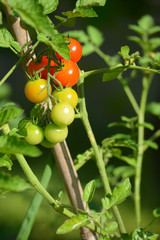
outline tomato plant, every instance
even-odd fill
[[[56,99],[57,99],[58,102],[65,102],[69,103],[74,109],[77,105],[78,101],[78,97],[77,93],[74,89],[70,88],[66,88],[62,90],[58,89],[54,90],[52,94],[52,96]],[[53,98],[51,99],[54,106],[55,102]]]
[[[51,118],[56,125],[61,126],[66,126],[70,125],[73,121],[75,116],[75,113],[73,107],[69,104],[65,102],[60,102],[53,106],[51,113]]]
[[[78,68],[77,64],[71,61],[65,60],[67,59],[62,59],[62,70],[58,71],[56,75],[56,79],[62,84],[62,86],[72,87],[73,86],[78,82],[80,74],[79,72],[79,68]],[[57,81],[54,81],[55,84],[59,85]]]
[[[30,123],[26,125],[27,135],[25,138],[25,140],[29,143],[33,145],[35,145],[39,144],[43,141],[44,135],[43,129],[36,125],[32,124],[30,124]]]
[[[45,79],[47,79],[48,71],[48,69],[46,68],[48,64],[48,57],[46,56],[42,56],[41,58],[37,59],[31,60],[28,66],[28,73],[32,75],[33,77],[34,75],[37,71],[40,71],[39,73],[38,73],[40,77],[40,78]],[[53,68],[51,67],[55,67],[57,66],[55,62],[51,59],[50,62],[50,74],[53,75],[55,73],[56,69],[57,68]],[[41,72],[40,70],[42,69],[43,69]],[[44,68],[46,69],[44,69],[42,68]]]
[[[45,137],[41,143],[42,146],[46,148],[52,148],[57,144],[55,143],[49,142]]]
[[[52,123],[50,124],[49,124],[45,127],[44,132],[45,138],[51,143],[55,144],[61,142],[65,140],[68,134],[68,128],[66,127],[61,127],[56,125]]]
[[[35,80],[31,81],[31,80],[26,83],[24,91],[25,93],[26,98],[30,101],[34,103],[40,103],[44,102],[47,98],[48,95],[47,82],[45,79],[39,79]],[[50,87],[50,93],[52,92],[52,88],[50,84],[49,89]]]
[[[68,46],[70,50],[69,55],[70,53],[70,60],[76,63],[77,62],[81,59],[82,55],[82,47],[81,45],[76,39],[72,38],[65,38],[68,39],[69,43]],[[56,51],[56,57],[59,59],[63,59],[65,58],[61,57]]]

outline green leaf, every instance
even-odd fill
[[[56,34],[51,38],[47,38],[49,37],[42,33],[41,33],[37,35],[37,38],[39,41],[51,46],[54,51],[58,52],[59,55],[68,60],[70,60],[70,56],[69,52],[70,50],[63,35],[61,34]]]
[[[153,210],[153,216],[156,218],[160,218],[160,207]]]
[[[89,42],[87,43],[82,46],[82,52],[83,56],[87,56],[94,52],[95,52],[95,48],[93,44]]]
[[[66,18],[59,16],[56,15],[55,18],[59,20],[60,22],[61,20],[61,25],[68,27],[74,27],[75,23],[75,18]]]
[[[104,40],[102,33],[95,27],[90,25],[87,27],[87,32],[92,43],[96,45],[97,47],[101,46]]]
[[[10,171],[12,168],[13,163],[12,162],[10,159],[10,155],[6,154],[2,155],[4,156],[0,156],[0,167],[8,167],[6,168]]]
[[[145,232],[143,229],[139,228],[141,229],[137,229],[131,233],[131,240],[136,240],[134,239],[142,240],[146,240],[144,239],[151,240],[156,240],[158,238],[158,234],[155,234],[151,232],[147,231]]]
[[[148,104],[146,108],[146,110],[147,112],[156,116],[160,117],[160,103],[158,102],[152,102]]]
[[[126,67],[124,66],[119,66],[111,68],[110,68],[107,70],[106,71],[103,75],[103,79],[102,80],[103,82],[113,80],[119,76],[122,72],[126,70]]]
[[[5,28],[0,28],[0,47],[7,48],[9,48],[11,46],[17,50],[19,52],[21,48],[21,47],[18,42],[14,41],[14,39],[9,31]]]
[[[153,18],[149,15],[145,15],[138,21],[138,25],[143,29],[147,31],[148,31],[148,29],[152,28],[154,26],[154,22]]]
[[[87,184],[84,189],[82,198],[84,199],[82,200],[88,203],[92,201],[94,195],[95,189],[95,180],[93,180],[88,183]]]
[[[88,41],[89,39],[88,35],[82,30],[73,30],[71,31],[67,31],[63,33],[63,35],[68,36],[69,36],[78,40],[79,42],[84,43]]]
[[[3,24],[2,13],[0,10],[0,25],[2,25]]]
[[[106,4],[106,0],[78,0],[76,3],[76,7],[80,7],[91,6],[104,6]]]
[[[120,53],[119,51],[118,53],[122,56],[124,60],[130,60],[129,51],[130,53],[130,48],[127,46],[122,46],[121,49]]]
[[[37,0],[27,0],[23,1],[19,0],[9,0],[8,3],[11,8],[21,17],[24,22],[32,27],[37,31],[41,33],[43,33],[50,36],[55,34],[54,33],[53,26],[52,26],[50,21],[48,17],[43,13],[43,9],[42,5],[38,4]]]
[[[62,12],[63,15],[68,17],[69,18],[84,17],[96,17],[98,16],[94,10],[92,9],[94,8],[88,7],[79,7],[81,8],[77,8],[72,11]]]
[[[128,178],[122,182],[119,186],[120,187],[114,187],[112,195],[110,194],[106,194],[108,195],[104,198],[102,200],[103,207],[107,210],[114,206],[119,204],[123,202],[130,194],[131,190],[131,186],[129,178]]]
[[[77,229],[90,223],[89,219],[88,219],[86,214],[79,214],[65,221],[58,229],[56,233],[58,234],[62,234],[67,233],[75,229]]]
[[[121,167],[116,167],[113,171],[113,175],[116,176],[122,177],[122,179],[123,179],[133,176],[135,173],[135,168],[131,166],[119,166]]]
[[[0,99],[8,98],[10,95],[12,90],[10,85],[11,84],[5,83],[4,84],[0,86]]]
[[[140,38],[136,36],[129,36],[128,38],[129,40],[134,42],[141,46],[142,45],[142,41],[141,38]]]
[[[152,148],[153,149],[157,150],[159,147],[160,146],[156,143],[150,140],[145,140],[143,143],[148,146]]]
[[[5,172],[0,172],[0,189],[7,191],[17,192],[21,192],[32,188],[31,185],[22,178],[18,176],[12,176],[9,174],[3,173]]]
[[[160,37],[154,37],[156,38],[151,38],[149,41],[151,48],[152,51],[158,48],[159,46],[160,48]]]
[[[136,165],[136,159],[134,158],[129,157],[125,156],[123,156],[121,150],[119,149],[112,149],[112,152],[113,156],[114,156],[121,160],[125,162],[131,166],[135,167]]]
[[[108,224],[106,228],[105,226],[104,233],[111,234],[115,233],[116,229],[117,231],[118,226],[117,222],[112,222],[108,223]]]
[[[38,0],[39,4],[41,4],[43,7],[43,14],[49,14],[56,10],[59,3],[59,0],[48,0],[50,1],[42,0]]]
[[[7,123],[11,120],[15,118],[16,118],[23,113],[23,110],[18,108],[16,108],[10,107],[12,108],[3,107],[0,112],[0,126],[2,126]]]
[[[142,124],[138,123],[137,122],[136,127],[142,126],[152,131],[154,130],[154,126],[150,123],[145,122]]]
[[[140,26],[130,24],[129,27],[130,29],[141,35],[143,35],[144,31],[143,30]]]
[[[18,154],[16,153],[22,154],[27,156],[36,157],[41,155],[41,151],[35,146],[33,146],[27,143],[25,140],[17,138],[18,137],[12,136],[4,135],[6,136],[0,136],[0,152],[5,153],[14,154]]]
[[[160,26],[153,26],[153,27],[148,29],[148,32],[150,35],[153,34],[160,32]]]

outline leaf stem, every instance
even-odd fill
[[[77,85],[78,86],[78,90],[79,96],[81,99],[79,106],[80,104],[80,109],[81,119],[85,128],[86,131],[92,147],[95,155],[97,166],[99,170],[101,176],[105,191],[106,194],[109,193],[111,194],[111,190],[107,174],[106,175],[105,164],[101,155],[95,138],[88,118],[88,114],[86,108],[85,98],[84,91],[84,77],[86,76],[84,72],[85,71],[81,71],[80,78]],[[113,208],[113,212],[116,219],[119,225],[119,229],[121,233],[125,233],[126,232],[125,227],[124,225],[118,209],[117,206],[114,206]]]

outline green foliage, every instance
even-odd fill
[[[88,219],[86,214],[79,213],[78,215],[66,220],[58,229],[57,232],[57,234],[62,234],[67,233],[74,230],[75,229],[77,229],[83,226],[85,226],[90,223],[89,219]]]
[[[42,0],[38,0],[39,4],[41,4],[43,7],[43,14],[49,14],[56,10],[59,3],[59,0],[48,0],[50,1]]]
[[[11,156],[8,154],[6,154],[2,155],[1,153],[0,160],[0,167],[5,167],[9,170],[13,169],[12,168],[13,163],[12,162],[10,158]]]
[[[35,0],[27,0],[23,1],[19,0],[9,0],[8,3],[9,6],[13,9],[14,9],[13,13],[21,17],[21,18],[24,22],[32,27],[39,32],[50,36],[54,35],[54,31],[52,25],[47,16],[43,13],[47,11],[48,10],[43,9],[42,5],[40,4]],[[48,3],[46,6],[48,7]]]
[[[12,120],[12,119],[16,118],[23,113],[23,110],[15,107],[13,103],[9,103],[5,104],[2,108],[1,106],[0,113],[0,127],[1,127],[5,124]]]
[[[93,180],[88,183],[87,184],[84,189],[82,198],[83,200],[84,201],[88,203],[91,202],[94,195],[95,189],[95,180]]]
[[[18,176],[12,176],[9,174],[2,172],[0,172],[0,190],[4,191],[21,192],[32,188],[31,185],[22,178]]]
[[[21,47],[18,42],[16,42],[11,34],[6,28],[2,27],[1,29],[0,27],[0,47],[7,48],[13,47],[15,50],[19,52],[21,48]]]
[[[125,66],[119,65],[121,66],[117,66],[112,68],[107,69],[103,75],[103,77],[102,81],[104,82],[114,80],[114,79],[119,77],[119,76],[126,68]]]
[[[18,154],[22,154],[27,156],[36,157],[41,155],[41,151],[35,146],[33,146],[29,144],[24,140],[19,138],[20,137],[6,135],[4,136],[0,136],[0,149],[1,153]]]
[[[91,6],[104,6],[106,4],[106,0],[78,0],[76,3],[76,7],[80,7]]]
[[[146,107],[146,111],[151,114],[156,115],[154,116],[160,117],[160,103],[158,102],[152,102],[148,103],[148,105]]]
[[[103,208],[107,210],[114,206],[119,204],[121,203],[130,195],[131,191],[131,184],[128,178],[122,182],[119,186],[120,187],[114,187],[113,192],[112,194],[107,194],[105,198],[102,198],[102,202]]]

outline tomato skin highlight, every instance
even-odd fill
[[[72,106],[74,108],[75,108],[78,102],[78,97],[77,93],[74,89],[70,88],[66,88],[62,90],[59,90],[57,89],[53,91],[52,96],[58,100],[56,101],[62,102],[66,102]],[[53,104],[54,105],[55,105],[54,100],[55,99],[51,99]]]
[[[40,63],[37,63],[32,60],[31,61],[28,66],[28,73],[32,75],[33,77],[34,73],[34,72],[38,71],[43,68],[47,66],[48,62],[48,57],[46,56],[42,56],[42,59]],[[45,79],[47,79],[48,70],[47,68],[43,70],[39,73],[40,78]],[[55,62],[52,59],[50,62],[50,67],[57,66]],[[50,68],[50,74],[53,75],[55,73],[56,69],[54,68]]]
[[[58,72],[55,77],[60,83],[61,81],[62,86],[72,87],[73,86],[78,82],[80,74],[79,71],[79,69],[76,63],[74,63],[74,62],[63,59],[62,60],[62,64],[64,65],[63,69]],[[59,85],[58,82],[54,81],[55,84],[58,85]]]
[[[40,103],[44,102],[47,98],[48,94],[48,91],[46,85],[47,87],[47,81],[44,79],[39,79],[32,81],[28,81],[25,86],[24,90],[26,98],[30,101],[34,103]],[[52,88],[50,84],[50,93],[52,92]]]
[[[41,143],[42,142],[44,138],[44,134],[43,129],[36,125],[32,124],[29,124],[25,127],[27,131],[27,136],[23,139],[27,140],[25,141],[32,145],[36,145]]]
[[[82,55],[82,47],[80,43],[75,39],[71,38],[69,38],[70,42],[68,45],[69,49],[70,47],[70,53],[69,51],[70,56],[70,60],[76,63],[77,62],[81,59]],[[62,57],[56,52],[56,56],[58,60],[61,59],[65,59]],[[66,39],[68,39],[67,36]]]
[[[54,106],[53,107],[51,113],[51,118],[52,120],[56,125],[64,127],[70,125],[73,121],[75,117],[75,113],[73,108],[70,104],[63,102],[59,102],[61,103],[58,103]]]
[[[45,138],[50,142],[55,144],[61,142],[65,140],[68,134],[68,128],[66,127],[61,127],[51,123],[52,124],[49,124],[45,127],[44,132]]]

